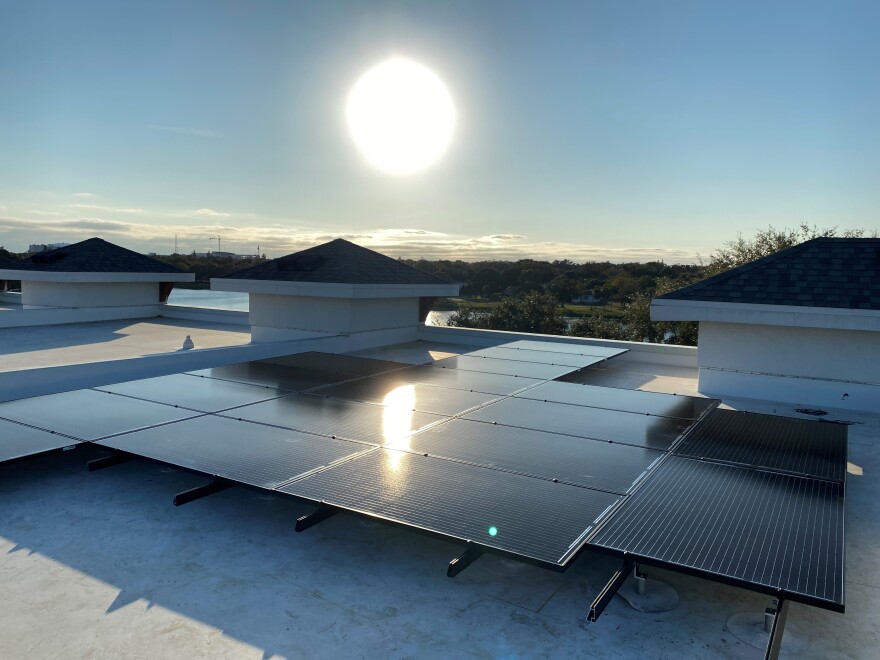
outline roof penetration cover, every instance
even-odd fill
[[[142,273],[185,273],[181,269],[152,258],[97,238],[92,238],[71,245],[35,254],[2,267],[6,270],[16,270],[38,272]]]
[[[669,293],[656,297],[660,300],[697,301],[874,310],[880,310],[880,238],[817,238]]]
[[[223,280],[264,280],[294,282],[363,284],[449,284],[449,282],[399,261],[342,239],[336,239],[327,243],[257,265],[225,276]]]

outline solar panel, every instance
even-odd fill
[[[697,419],[709,408],[717,404],[716,400],[712,399],[594,386],[554,381],[542,384],[518,394],[517,397],[630,412],[691,419]]]
[[[191,411],[170,406],[92,390],[79,390],[69,392],[0,403],[0,417],[64,434],[83,440],[94,440],[114,434],[169,422],[198,415]]]
[[[519,340],[503,344],[499,347],[523,350],[529,350],[580,355],[597,356],[607,358],[618,356],[628,351],[628,349],[604,347],[585,344],[566,343],[549,341],[525,340]]]
[[[437,361],[430,367],[435,368],[456,369],[488,373],[518,376],[547,380],[552,379],[577,369],[573,367],[488,358],[463,355]],[[596,358],[597,363],[604,358]]]
[[[305,352],[286,357],[272,359],[272,363],[281,365],[332,372],[366,376],[379,374],[410,366],[406,363],[375,359],[343,354],[339,354],[316,352]]]
[[[267,424],[297,430],[377,444],[400,442],[410,434],[430,424],[449,419],[443,416],[420,412],[416,412],[404,407],[387,407],[308,395],[291,395],[285,397],[242,407],[225,412],[224,416]]]
[[[0,463],[43,453],[63,448],[79,442],[68,437],[5,420],[0,420]]]
[[[476,543],[551,564],[562,565],[574,554],[595,522],[619,499],[617,495],[400,451],[381,449],[363,455],[279,488],[282,492],[434,532],[445,536]]]
[[[185,468],[255,486],[270,488],[313,470],[370,449],[368,445],[214,416],[204,416],[159,427],[155,427],[102,440],[98,444]]]
[[[523,428],[641,446],[667,451],[674,441],[693,423],[689,420],[662,417],[525,399],[508,398],[467,414],[464,418]]]
[[[551,480],[624,494],[664,452],[638,447],[601,442],[525,429],[457,419],[428,429],[412,437],[408,446],[413,452],[468,462],[486,467],[507,470]]]
[[[539,383],[544,379],[538,379],[461,370],[455,369],[440,369],[430,366],[416,366],[396,372],[392,375],[396,379],[455,389],[472,391],[498,395],[508,395]]]
[[[557,353],[546,351],[539,351],[509,348],[500,345],[467,353],[468,356],[493,358],[498,359],[531,362],[567,366],[581,368],[595,364],[598,356],[588,356],[569,353]]]
[[[633,560],[653,560],[669,566],[696,570],[713,579],[721,578],[747,587],[762,586],[770,593],[843,612],[844,594],[844,485],[840,482],[812,479],[672,456],[668,457],[590,540],[590,544],[625,553]]]
[[[298,392],[321,386],[345,381],[360,377],[354,374],[318,370],[272,364],[261,362],[248,362],[190,372],[186,375],[199,376],[244,383],[294,392]]]
[[[281,396],[285,392],[272,388],[209,378],[196,379],[184,374],[172,375],[127,382],[95,388],[100,391],[135,397],[166,404],[184,407],[204,412],[211,412]]]
[[[680,455],[757,467],[841,481],[846,479],[847,431],[845,425],[728,410],[714,410],[682,442],[675,452]]]
[[[368,378],[323,388],[312,394],[393,406],[406,406],[417,410],[447,415],[454,415],[469,409],[483,405],[496,399],[493,395],[477,393],[403,381],[390,378]]]

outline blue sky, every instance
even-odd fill
[[[547,258],[692,261],[742,232],[801,224],[876,229],[880,224],[880,54],[880,2],[626,2],[185,2],[32,2],[0,2],[0,244],[21,251],[31,242],[69,242],[96,235],[141,251],[171,252],[176,232],[181,251],[217,249],[208,236],[222,235],[223,249],[279,255],[340,235],[397,256],[467,258]],[[394,54],[409,57],[430,67],[448,84],[460,119],[450,150],[438,164],[413,177],[393,177],[371,168],[355,150],[344,123],[344,99],[361,72]]]

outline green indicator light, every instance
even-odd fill
[[[497,527],[493,526],[490,526],[488,530],[489,535],[493,537],[497,535],[498,531]]]

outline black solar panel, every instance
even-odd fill
[[[468,356],[540,363],[581,368],[597,363],[597,356],[589,356],[570,353],[557,353],[546,351],[539,351],[510,348],[499,346],[468,352]]]
[[[410,409],[396,406],[388,407],[308,395],[292,395],[227,411],[222,415],[298,430],[377,444],[400,442],[410,434],[425,426],[449,418],[422,412],[414,412]]]
[[[318,370],[272,364],[261,362],[248,362],[239,364],[217,367],[191,372],[187,375],[201,376],[237,382],[284,390],[292,392],[298,392],[321,386],[345,381],[360,377],[354,374]]]
[[[368,402],[382,405],[405,406],[422,411],[448,415],[454,415],[464,411],[493,401],[496,396],[422,384],[415,384],[390,378],[368,378],[323,388],[314,392],[314,395],[330,396],[343,399]]]
[[[465,541],[470,540],[480,544],[551,564],[562,565],[576,552],[596,520],[618,500],[619,496],[597,491],[410,453],[380,449],[281,487],[282,492],[379,517]]]
[[[548,341],[524,340],[517,340],[517,341],[506,343],[499,346],[512,349],[541,351],[557,353],[565,353],[577,355],[597,356],[607,358],[618,356],[629,350],[591,345],[587,344],[567,343]]]
[[[534,476],[623,494],[627,492],[654,462],[665,453],[644,448],[603,442],[512,427],[464,420],[453,420],[445,424],[438,425],[412,437],[408,445],[412,451],[472,463],[486,467],[507,470]]]
[[[70,438],[10,421],[0,420],[0,463],[59,449],[79,442]]]
[[[846,479],[847,427],[839,424],[728,410],[714,410],[675,449],[676,454],[842,481]]]
[[[464,418],[517,427],[635,445],[667,451],[672,444],[693,422],[689,420],[663,417],[516,398],[508,398],[467,414]]]
[[[432,364],[431,368],[455,369],[488,373],[508,375],[548,380],[576,370],[576,367],[552,365],[528,362],[468,356],[464,355],[439,360]],[[597,362],[604,358],[595,358]]]
[[[83,440],[94,440],[115,434],[164,423],[198,415],[192,411],[93,390],[79,390],[69,392],[0,403],[0,417],[61,433]]]
[[[761,586],[792,599],[842,611],[844,599],[844,484],[671,456],[652,471],[652,475],[590,540],[590,544],[626,553],[634,560],[648,559],[705,573],[707,577]]]
[[[280,396],[286,392],[272,388],[209,378],[195,379],[185,373],[127,382],[94,388],[101,391],[136,397],[156,402],[180,406],[204,412],[211,412],[256,402]]]
[[[545,379],[537,379],[453,369],[440,369],[429,366],[416,366],[394,373],[392,378],[454,389],[473,391],[499,395],[508,395],[534,385],[541,383]]]
[[[630,412],[691,419],[697,419],[709,408],[718,403],[712,399],[612,388],[554,381],[542,384],[518,394],[517,397],[546,401],[601,408]]]
[[[393,371],[410,365],[406,363],[374,359],[350,355],[315,352],[307,352],[286,357],[273,359],[271,363],[287,366],[331,372],[367,376]]]
[[[370,449],[369,445],[296,432],[289,430],[213,416],[205,416],[117,436],[98,442],[102,445],[185,468],[255,486],[270,488],[310,471]]]

